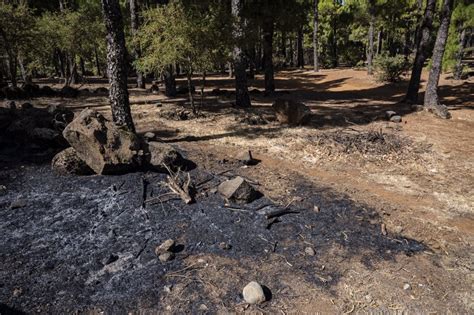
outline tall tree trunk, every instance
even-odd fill
[[[416,54],[414,62],[412,69],[410,81],[405,99],[405,101],[413,103],[418,103],[418,94],[420,85],[420,81],[423,67],[426,60],[428,56],[428,50],[430,42],[430,35],[432,30],[433,24],[433,18],[436,7],[436,0],[428,0],[423,17],[423,21],[419,30],[420,32],[417,38],[418,42],[416,46],[417,46]]]
[[[368,75],[372,75],[373,73],[373,66],[374,44],[374,37],[375,15],[375,0],[369,0],[369,24],[368,39],[367,60],[367,69]]]
[[[293,35],[292,33],[289,39],[289,44],[290,52],[289,50],[290,60],[290,66],[293,67],[294,67],[295,63],[294,62],[294,48]]]
[[[303,28],[302,26],[298,29],[297,40],[297,57],[298,67],[300,68],[304,68],[304,58],[303,39]]]
[[[437,35],[432,58],[432,67],[430,71],[425,94],[424,105],[425,109],[429,110],[439,117],[447,119],[451,117],[445,105],[440,105],[438,93],[438,85],[440,76],[442,69],[442,63],[447,41],[454,0],[444,0],[441,13],[440,26]]]
[[[9,68],[11,85],[14,87],[18,86],[17,85],[17,58],[11,54],[8,54],[8,64]]]
[[[139,30],[140,24],[140,5],[139,0],[130,0],[131,25],[132,35],[136,36]],[[142,72],[136,70],[137,78],[137,87],[143,89],[145,89],[145,85],[144,76]],[[133,55],[135,59],[136,60],[140,58],[141,56],[140,48],[135,45],[134,44],[133,51]]]
[[[274,24],[274,19],[271,12],[266,12],[266,16],[263,17],[263,23],[262,27],[263,31],[263,58],[264,62],[265,84],[265,94],[267,95],[272,94],[275,90],[274,77],[273,54],[273,46]]]
[[[376,53],[377,55],[381,54],[382,48],[383,33],[383,29],[381,29],[378,31],[377,44],[377,49]]]
[[[165,96],[172,97],[176,96],[176,83],[173,66],[171,64],[164,73],[165,92]]]
[[[336,17],[333,17],[332,26],[332,51],[332,64],[333,68],[336,68],[338,65],[338,61],[339,61],[338,57],[337,38],[337,24]]]
[[[119,126],[128,128],[130,131],[135,132],[135,128],[130,110],[129,97],[127,86],[127,67],[125,41],[122,16],[120,9],[119,0],[101,0],[104,13],[104,17],[107,33],[107,69],[110,86],[110,90],[109,94],[111,105],[113,121]]]
[[[457,53],[456,54],[456,63],[454,71],[453,76],[455,80],[460,80],[462,79],[462,75],[463,67],[462,61],[464,54],[464,50],[466,47],[467,42],[467,38],[466,33],[467,33],[466,28],[462,28],[460,31],[459,38],[459,49]]]
[[[236,22],[234,26],[234,38],[238,39],[233,51],[233,55],[235,72],[236,106],[244,108],[251,106],[251,103],[248,91],[246,71],[246,57],[242,48],[243,32],[244,22],[242,16],[241,17],[242,5],[243,5],[242,0],[232,0],[232,14],[234,17]]]
[[[81,74],[84,78],[86,75],[85,62],[83,58],[81,57],[80,56],[80,60]]]
[[[187,82],[188,88],[189,98],[193,112],[193,114],[197,115],[193,93],[192,76],[192,70],[188,70],[186,73]]]
[[[101,70],[99,58],[98,53],[96,45],[94,48],[95,58],[96,67],[97,75],[100,76],[101,76]]]
[[[314,70],[315,72],[319,72],[319,64],[318,45],[318,39],[319,19],[319,12],[318,8],[319,4],[319,0],[314,0],[313,17],[313,52]]]

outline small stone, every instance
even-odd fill
[[[232,246],[229,244],[225,242],[221,242],[220,244],[219,242],[219,248],[223,250],[227,250],[231,249]]]
[[[5,195],[7,191],[7,190],[6,186],[2,185],[0,185],[0,196],[3,195]]]
[[[166,285],[163,287],[163,291],[167,293],[171,293],[172,289],[173,286],[171,285]]]
[[[224,196],[225,198],[233,200],[237,202],[248,203],[253,201],[258,198],[258,192],[243,178],[238,176],[231,180],[228,180],[222,183],[218,186],[218,190],[220,194]]]
[[[171,260],[175,257],[174,253],[170,252],[166,252],[164,253],[159,255],[159,260],[162,262],[166,262]]]
[[[200,311],[204,311],[202,312],[208,311],[208,307],[204,304],[200,304],[199,308],[197,309]]]
[[[315,254],[315,250],[311,247],[306,247],[305,249],[305,253],[309,256],[314,256]]]
[[[150,140],[154,139],[156,135],[152,132],[148,132],[144,134],[144,138],[148,140]]]
[[[262,286],[258,283],[254,281],[252,281],[244,287],[243,292],[243,296],[245,301],[250,304],[258,304],[264,302],[266,299]]]
[[[391,122],[400,123],[402,120],[401,116],[397,115],[393,116],[390,118],[390,120]]]
[[[13,291],[13,297],[17,297],[21,295],[23,292],[24,291],[20,288],[15,288]]]
[[[395,232],[393,233],[399,234],[403,232],[403,227],[401,226],[395,226],[393,230]]]
[[[403,288],[404,290],[408,290],[412,288],[411,287],[410,284],[406,283],[407,284],[404,284]]]
[[[10,205],[10,209],[16,209],[25,207],[27,204],[26,200],[20,199],[13,201]]]
[[[386,226],[383,222],[381,225],[381,234],[385,236],[387,235],[387,231]]]
[[[160,245],[155,248],[155,254],[158,255],[162,254],[163,253],[171,251],[175,245],[175,241],[171,239],[167,239],[169,240],[166,240]]]
[[[398,114],[394,111],[386,111],[386,115],[387,119],[390,119],[394,116]]]
[[[313,211],[317,213],[321,212],[320,211],[320,208],[316,205],[314,205]]]

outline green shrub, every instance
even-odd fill
[[[377,74],[377,80],[384,82],[395,82],[399,81],[401,77],[405,72],[409,70],[410,63],[404,58],[406,57],[402,55],[390,56],[386,55],[382,55],[377,57],[374,62]]]

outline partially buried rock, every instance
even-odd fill
[[[272,106],[276,114],[278,121],[283,124],[288,124],[294,126],[303,125],[309,122],[311,115],[311,111],[305,104],[301,103],[291,100],[277,99]]]
[[[264,302],[266,299],[262,286],[258,283],[254,281],[252,281],[244,287],[243,292],[243,296],[245,301],[250,304],[258,304]]]
[[[315,254],[315,250],[311,247],[306,247],[305,249],[305,253],[309,256],[314,256]]]
[[[155,248],[155,254],[158,255],[162,254],[163,253],[172,251],[175,245],[175,241],[171,239],[167,239],[169,240],[166,240],[160,245]]]
[[[221,195],[228,199],[241,203],[249,203],[253,201],[258,198],[259,194],[253,187],[252,185],[248,183],[245,179],[239,176],[231,180],[228,180],[222,183],[218,186],[218,190]]]
[[[158,171],[166,171],[165,165],[171,169],[175,169],[181,165],[183,161],[182,155],[174,148],[172,146],[165,143],[149,141],[146,156],[146,162],[153,170]]]
[[[155,138],[155,134],[152,132],[148,132],[144,134],[144,138],[149,141],[154,139]]]
[[[228,250],[232,248],[233,247],[229,244],[225,242],[220,242],[219,244],[219,248],[223,250]]]
[[[94,173],[92,169],[78,156],[74,148],[70,147],[60,152],[53,158],[52,163],[52,169],[57,173],[61,175],[90,175]]]
[[[164,253],[159,255],[159,260],[162,262],[166,262],[171,260],[174,259],[175,256],[174,253],[170,252],[166,252]]]
[[[22,199],[18,199],[14,201],[10,204],[10,209],[17,209],[25,207],[27,204],[26,200]]]
[[[394,111],[386,111],[386,115],[387,119],[389,119],[394,116],[398,114]]]
[[[401,116],[397,115],[393,116],[390,118],[390,120],[391,122],[400,123],[402,120]]]
[[[89,109],[85,109],[64,129],[63,134],[65,138],[76,151],[78,156],[92,169],[98,174],[117,174],[135,170],[142,166],[143,159],[142,142],[136,134],[127,130],[118,127],[99,113]]]

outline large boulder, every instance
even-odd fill
[[[156,171],[166,171],[165,165],[171,169],[176,169],[183,164],[184,159],[180,153],[174,148],[172,146],[165,143],[151,141],[148,143],[148,147],[146,157],[146,162],[150,168]]]
[[[79,94],[79,90],[69,86],[65,86],[61,89],[60,93],[62,97],[67,98],[76,98]]]
[[[78,156],[91,168],[98,174],[117,174],[135,170],[142,166],[143,159],[142,142],[140,138],[135,134],[126,130],[119,128],[99,113],[93,110],[85,109],[64,129],[63,134],[65,138],[76,151]]]
[[[89,175],[93,174],[93,170],[78,156],[76,151],[71,147],[70,147],[58,153],[52,160],[52,167],[55,172],[61,175]]]
[[[305,104],[294,101],[293,100],[277,99],[272,106],[276,114],[277,119],[280,123],[294,126],[303,125],[309,122],[311,115],[311,111]]]

